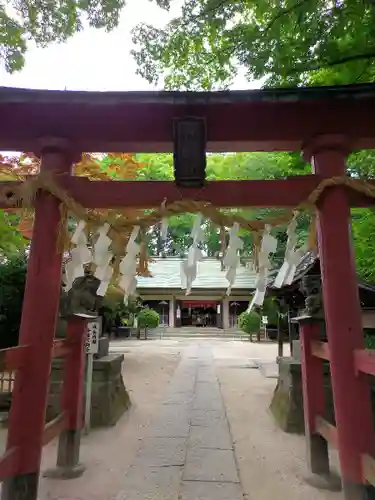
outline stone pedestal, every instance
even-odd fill
[[[293,340],[292,342],[292,346],[293,356],[292,356],[296,361],[300,362],[301,360],[301,342],[298,338],[298,340]]]
[[[124,354],[113,354],[98,359],[94,359],[93,366],[92,400],[91,413],[91,427],[98,427],[115,425],[119,419],[131,404],[130,399],[123,382],[121,370],[124,358]],[[51,420],[57,416],[60,412],[60,399],[62,382],[63,364],[63,359],[55,359],[52,364],[50,390],[47,408],[47,421]]]
[[[292,358],[279,358],[279,375],[277,385],[270,406],[270,410],[280,428],[286,432],[291,433],[304,434],[304,428],[303,400],[302,391],[302,387],[301,366],[300,362]]]
[[[122,378],[122,363],[124,360],[124,354],[113,354],[94,361],[93,370],[92,398],[91,417],[91,426],[94,427],[115,425],[124,412],[129,408],[131,403]]]
[[[293,433],[304,434],[304,422],[303,407],[302,384],[301,365],[299,361],[293,358],[284,358],[279,358],[279,373],[278,382],[271,401],[270,410],[281,429],[286,432]],[[324,366],[325,419],[335,425],[334,409],[329,367],[328,361]],[[375,415],[375,379],[372,385],[372,404]]]
[[[106,335],[99,338],[98,353],[94,355],[94,359],[99,359],[108,356],[109,352],[109,336]]]

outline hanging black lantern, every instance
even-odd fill
[[[186,118],[179,118],[174,120],[174,128],[173,132],[174,140],[174,170],[175,182],[177,186],[187,188],[199,188],[204,186],[206,174],[206,124],[204,118],[188,117]]]

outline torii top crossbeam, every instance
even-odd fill
[[[340,135],[345,137],[349,148],[375,148],[375,84],[350,86],[246,91],[202,92],[103,92],[59,91],[0,88],[0,150],[29,151],[38,152],[41,140],[50,137],[66,139],[77,153],[121,151],[144,152],[173,152],[173,123],[176,118],[192,116],[204,119],[206,124],[206,151],[301,151],[308,142],[318,135]],[[115,182],[97,181],[89,183],[87,179],[78,177],[62,178],[60,182],[81,205],[88,208],[117,208],[127,206],[148,208],[158,206],[165,197],[170,202],[186,197],[192,199],[208,201],[219,207],[239,206],[294,207],[306,199],[323,178],[318,175],[271,181],[225,181],[208,183],[203,190],[177,189],[173,182],[157,182]],[[350,190],[351,206],[369,205],[369,200]],[[10,184],[0,182],[0,207],[9,207],[3,198]]]
[[[172,131],[172,119],[182,116],[203,116],[207,123],[207,150],[212,152],[259,151],[301,151],[304,142],[319,134],[344,134],[349,137],[354,148],[375,148],[375,85],[366,84],[353,86],[243,91],[204,92],[98,92],[31,90],[8,88],[0,88],[0,150],[33,151],[41,137],[51,136],[71,139],[79,151],[90,152],[130,151],[139,152],[169,152],[173,150]]]

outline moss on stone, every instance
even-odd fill
[[[120,418],[127,410],[131,405],[131,400],[124,384],[122,376],[122,364],[124,357],[121,353],[117,355],[109,355],[94,361],[93,366],[92,396],[91,399],[91,427],[97,427],[110,426],[115,425]],[[62,384],[63,366],[62,360],[53,360],[50,382],[50,390],[47,409],[47,421],[51,420],[57,416],[60,412],[60,401]]]

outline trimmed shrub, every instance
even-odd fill
[[[241,330],[250,335],[250,339],[252,334],[258,334],[260,330],[261,322],[261,317],[259,313],[254,310],[250,312],[244,311],[246,312],[241,313],[238,319],[238,325]]]
[[[151,328],[156,328],[159,324],[160,321],[160,317],[158,313],[154,310],[146,307],[146,308],[142,309],[138,314],[138,327],[141,328],[147,329]]]

